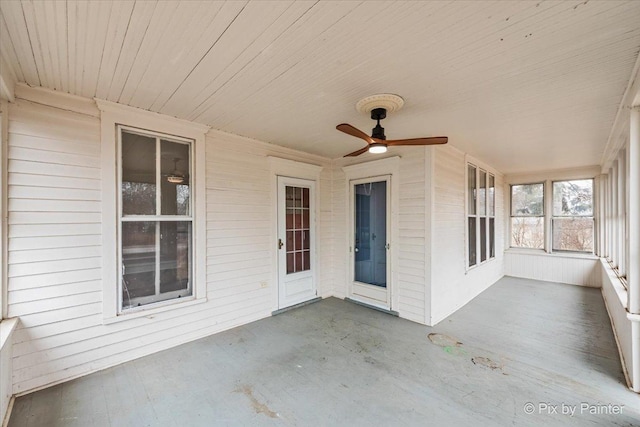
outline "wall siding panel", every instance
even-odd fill
[[[74,112],[18,98],[9,111],[8,166],[8,314],[21,319],[14,336],[13,369],[13,393],[19,394],[76,377],[268,316],[276,307],[277,283],[272,283],[275,272],[272,263],[272,223],[271,176],[268,155],[326,166],[331,165],[329,160],[260,142],[219,132],[210,132],[206,139],[206,194],[199,195],[206,198],[207,302],[104,325],[102,307],[102,216],[100,124],[95,108],[88,108],[85,99],[77,99]],[[318,188],[321,204],[317,220],[318,258],[318,291],[323,297],[333,294],[332,273],[329,267],[332,257],[332,177],[330,167],[324,167]],[[64,98],[67,104],[75,102]]]
[[[562,283],[600,288],[602,283],[599,267],[599,259],[594,256],[574,256],[557,253],[551,254],[541,253],[537,254],[527,251],[520,253],[516,250],[505,251],[505,275],[544,281]]]
[[[496,179],[496,222],[495,251],[496,257],[467,271],[466,266],[466,254],[465,179],[466,163],[465,154],[447,145],[434,148],[433,198],[432,240],[431,307],[431,324],[435,325],[467,303],[502,277],[503,273],[504,234],[502,225],[504,221],[504,203],[503,176],[490,168],[482,165],[482,168],[494,174]]]
[[[401,317],[425,324],[425,293],[426,279],[425,257],[427,245],[424,216],[426,209],[426,200],[425,196],[426,176],[424,165],[425,159],[425,149],[416,147],[395,147],[392,156],[400,156],[399,176],[391,177],[399,180],[399,205],[393,208],[398,213],[398,233],[396,242],[398,254],[398,265],[392,266],[396,280],[393,284],[392,293],[392,301],[397,301],[397,305],[392,307]],[[346,178],[342,166],[377,159],[373,158],[341,159],[334,161],[333,174],[333,251],[334,255],[332,259],[335,284],[334,293],[336,297],[343,298],[348,296],[348,263],[349,259],[348,216],[347,212],[349,200]]]

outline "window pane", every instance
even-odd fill
[[[489,177],[488,201],[488,215],[491,216],[495,216],[495,178],[494,176],[490,174]]]
[[[544,246],[544,221],[542,217],[511,217],[511,246],[518,247],[542,249]]]
[[[129,307],[136,304],[135,299],[139,297],[151,296],[155,295],[156,249],[156,222],[123,222],[122,227],[122,259],[124,264],[122,286],[122,307]]]
[[[295,273],[310,269],[310,260],[309,256],[310,240],[310,212],[309,208],[310,198],[310,192],[308,188],[289,186],[285,186],[286,202],[286,266],[288,274]]]
[[[486,218],[482,217],[481,219],[480,217],[480,246],[481,262],[485,261],[487,258],[487,237]]]
[[[588,179],[586,180],[580,180],[556,182],[553,183],[553,216],[593,216],[593,180]]]
[[[553,250],[581,251],[588,252],[593,252],[594,230],[594,220],[591,218],[553,218]]]
[[[122,173],[122,215],[156,215],[156,147],[155,138],[135,134],[122,131],[122,155],[121,159]]]
[[[486,180],[487,176],[486,171],[480,170],[479,174],[479,178],[478,187],[479,185],[478,194],[478,203],[479,215],[486,215]]]
[[[540,184],[513,185],[511,188],[511,216],[542,216],[544,213],[543,204],[544,186],[541,182]]]
[[[180,297],[191,296],[191,270],[190,266],[191,252],[191,222],[187,221],[166,221],[160,223],[160,294],[168,292],[183,290],[184,292],[179,293]],[[178,297],[178,295],[174,295],[171,297]],[[158,298],[161,300],[165,298]]]
[[[165,140],[161,140],[161,215],[190,215],[189,205],[190,195],[190,160],[189,145]]]
[[[476,169],[473,165],[468,165],[468,187],[467,191],[468,195],[468,212],[471,216],[476,214]]]
[[[468,217],[468,235],[469,237],[468,242],[468,246],[469,266],[473,266],[477,264],[476,253],[476,217]]]
[[[490,258],[494,258],[495,256],[495,218],[490,218],[489,221],[489,244]]]

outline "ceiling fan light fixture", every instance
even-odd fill
[[[180,184],[184,183],[185,179],[185,176],[181,173],[179,172],[177,168],[177,164],[180,160],[179,158],[175,158],[173,159],[174,163],[174,171],[166,177],[166,178],[169,183],[176,184]]]
[[[387,152],[387,146],[384,144],[375,142],[370,144],[368,149],[369,153],[376,154],[381,154]]]
[[[185,179],[184,176],[176,174],[172,174],[172,175],[167,176],[167,181],[170,183],[177,184],[181,184],[183,183]]]

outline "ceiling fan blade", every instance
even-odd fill
[[[446,144],[448,141],[448,137],[439,136],[441,137],[414,138],[412,139],[388,140],[384,142],[389,146],[414,145],[431,145]]]
[[[348,154],[343,157],[354,157],[362,154],[368,151],[369,146],[367,146],[363,148],[354,152]]]
[[[365,133],[354,127],[346,123],[343,123],[336,126],[336,129],[347,134],[364,140],[368,143],[374,142],[374,139]]]

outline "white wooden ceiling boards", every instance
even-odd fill
[[[619,106],[640,51],[640,1],[589,1],[361,2],[253,1],[249,2],[147,1],[100,2],[5,0],[0,3],[0,43],[2,56],[19,82],[83,96],[104,99],[198,122],[218,129],[336,159],[361,147],[361,142],[335,130],[336,124],[347,122],[367,132],[375,123],[354,108],[359,99],[377,93],[396,93],[405,99],[404,109],[385,118],[384,126],[389,139],[447,135],[452,145],[508,173],[599,164]]]

